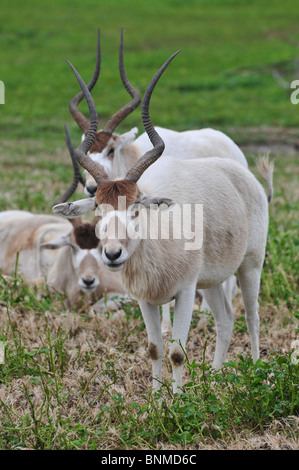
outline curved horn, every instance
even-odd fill
[[[76,96],[72,98],[69,104],[69,108],[72,115],[81,130],[85,134],[87,133],[90,125],[89,121],[78,109],[78,105],[82,100],[84,96],[83,92],[81,90]],[[97,52],[96,63],[94,73],[90,81],[87,86],[90,91],[92,90],[98,79],[100,73],[101,61],[100,38],[100,29],[98,29],[97,46]]]
[[[80,168],[77,161],[71,141],[69,133],[65,123],[65,139],[71,158],[73,166],[73,170],[74,174],[73,176],[73,180],[68,189],[61,195],[56,198],[53,205],[66,202],[70,198],[77,188],[79,181],[85,187],[85,180],[81,173]]]
[[[160,157],[164,150],[165,146],[163,141],[154,128],[149,115],[149,104],[152,93],[159,79],[169,64],[173,59],[181,50],[179,50],[170,57],[156,73],[149,84],[144,95],[142,106],[142,119],[145,130],[154,148],[144,154],[130,170],[126,174],[125,180],[130,180],[136,183],[146,169]]]
[[[97,131],[98,121],[97,111],[96,110],[95,105],[89,90],[82,79],[77,71],[69,61],[67,61],[74,73],[81,88],[88,105],[90,116],[90,124],[89,129],[84,139],[75,151],[76,158],[79,163],[86,171],[90,173],[98,184],[108,179],[108,176],[101,165],[91,159],[87,154],[94,140]]]
[[[74,148],[73,148],[68,130],[68,129],[65,123],[65,140],[70,153],[74,171],[74,175],[79,178],[79,182],[85,187],[86,181],[84,177],[81,172],[80,167],[75,156]]]
[[[111,134],[120,123],[131,113],[138,107],[141,102],[141,97],[139,91],[133,87],[129,81],[125,71],[123,55],[123,27],[121,30],[121,36],[119,50],[119,69],[122,82],[127,91],[131,96],[134,99],[128,103],[116,112],[110,119],[105,126],[103,130],[107,133]]]

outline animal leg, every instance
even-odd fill
[[[237,294],[238,290],[237,281],[237,279],[235,275],[232,275],[226,280],[222,283],[222,286],[226,297],[231,309],[233,309],[232,300]]]
[[[228,301],[231,308],[232,310],[232,301],[233,297],[238,293],[237,279],[235,275],[231,275],[227,280],[223,281],[222,286],[226,297]],[[200,310],[202,311],[206,311],[210,313],[212,313],[210,307],[203,294],[203,297]]]
[[[172,327],[171,323],[170,312],[170,303],[168,303],[162,305],[162,334],[166,333],[171,332]]]
[[[162,365],[163,345],[161,327],[161,321],[160,316],[159,307],[151,304],[147,302],[139,302],[139,303],[147,331],[148,339],[148,349],[152,362],[153,387],[154,391],[158,390],[160,388],[162,379]]]
[[[258,297],[260,285],[261,267],[252,267],[250,260],[245,260],[239,268],[238,274],[245,310],[245,315],[246,321],[251,343],[251,348],[252,356],[254,363],[259,357],[259,319],[258,308],[259,306],[258,301]]]
[[[227,352],[229,347],[233,330],[234,320],[234,316],[229,304],[224,293],[222,285],[220,284],[217,286],[204,290],[204,295],[208,303],[211,307],[215,321],[216,329],[216,347],[213,365],[213,369],[220,369],[226,359]]]
[[[202,299],[200,307],[200,311],[211,313],[211,309],[206,300],[204,296],[204,291],[201,290],[199,291],[202,296]]]
[[[173,393],[180,393],[182,385],[182,370],[185,357],[183,349],[185,349],[188,334],[194,305],[195,291],[195,284],[191,288],[181,290],[175,299],[174,316],[173,323],[172,342],[170,346],[169,354],[172,366],[173,381]]]

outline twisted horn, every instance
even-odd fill
[[[72,115],[81,130],[85,134],[87,133],[90,125],[89,121],[78,109],[78,105],[82,100],[84,96],[83,92],[81,90],[76,96],[72,98],[69,104],[69,108]],[[100,29],[98,29],[97,44],[97,52],[96,63],[94,73],[90,81],[87,86],[90,91],[92,90],[98,79],[100,73],[101,61],[100,38]]]
[[[90,125],[87,133],[84,140],[80,144],[75,151],[75,155],[77,160],[82,167],[88,172],[92,175],[98,185],[107,180],[108,176],[101,165],[91,159],[87,154],[94,140],[97,131],[98,121],[98,117],[94,102],[91,95],[90,91],[77,71],[69,61],[67,61],[74,73],[81,88],[88,105],[90,116]]]
[[[137,162],[127,173],[124,180],[130,180],[136,183],[147,168],[151,165],[160,157],[164,150],[165,146],[164,142],[154,128],[149,116],[149,106],[152,93],[160,77],[173,59],[181,50],[179,50],[171,56],[156,73],[149,84],[144,95],[142,106],[142,119],[145,130],[154,148],[143,155]]]
[[[85,187],[86,181],[84,177],[81,172],[80,167],[75,156],[74,148],[73,148],[69,133],[66,124],[65,125],[65,140],[70,153],[74,171],[74,175],[79,178],[79,182]]]
[[[123,29],[122,27],[119,49],[119,70],[122,82],[127,91],[131,96],[133,100],[126,104],[113,115],[102,130],[110,135],[122,121],[131,113],[138,107],[141,101],[141,97],[139,91],[133,87],[129,81],[125,71],[123,53]]]
[[[65,202],[70,198],[75,191],[80,181],[83,186],[85,186],[85,180],[81,173],[80,168],[76,159],[68,130],[66,124],[65,125],[65,139],[71,158],[73,166],[73,170],[74,174],[73,176],[73,180],[68,189],[61,195],[56,198],[54,202],[54,205]]]

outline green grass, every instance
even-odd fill
[[[168,69],[155,91],[151,108],[154,124],[182,129],[210,126],[224,129],[230,126],[281,126],[297,128],[299,123],[298,110],[290,101],[290,91],[280,87],[272,75],[272,69],[277,68],[288,81],[297,78],[293,62],[298,54],[298,48],[280,38],[280,33],[298,42],[296,3],[290,0],[269,2],[257,0],[250,3],[240,0],[211,1],[201,0],[187,2],[172,0],[146,2],[138,0],[118,1],[53,1],[45,7],[42,3],[32,0],[21,2],[4,0],[1,5],[0,48],[0,78],[5,84],[6,104],[1,107],[0,126],[4,138],[16,141],[26,138],[40,138],[43,150],[53,151],[63,140],[63,125],[67,122],[75,139],[79,140],[80,133],[73,123],[68,110],[68,101],[78,90],[78,85],[65,59],[71,60],[87,82],[94,68],[97,27],[102,29],[102,69],[99,82],[93,93],[102,123],[129,98],[121,84],[118,72],[118,45],[121,26],[125,28],[125,62],[131,82],[143,93],[149,81],[160,65],[177,49],[182,48],[182,52]],[[140,110],[136,110],[119,129],[124,131],[137,124],[142,133]],[[81,109],[87,111],[86,105],[82,102]]]
[[[248,143],[258,150],[260,143],[273,150],[275,157],[274,198],[269,208],[270,215],[269,234],[260,294],[261,338],[261,358],[256,365],[252,364],[243,306],[239,295],[235,300],[236,321],[227,364],[220,373],[211,370],[215,339],[215,326],[211,314],[203,327],[199,307],[195,308],[186,350],[183,394],[180,398],[172,396],[170,366],[166,356],[170,341],[165,338],[164,381],[158,399],[151,392],[150,362],[146,351],[147,337],[138,305],[124,304],[119,313],[95,316],[87,307],[78,312],[66,312],[63,296],[54,295],[45,287],[33,287],[17,276],[0,276],[0,340],[5,347],[5,363],[0,365],[0,449],[161,449],[298,448],[298,366],[291,359],[293,341],[298,334],[298,168],[295,144],[298,138],[299,108],[290,103],[290,91],[279,86],[272,74],[273,67],[288,81],[298,78],[293,64],[299,50],[281,35],[298,42],[297,9],[293,0],[279,1],[204,0],[126,1],[115,0],[53,1],[46,5],[36,1],[3,0],[1,5],[0,46],[0,78],[5,84],[5,105],[0,106],[0,210],[19,209],[50,213],[53,200],[69,182],[72,175],[71,163],[64,142],[64,122],[68,124],[75,146],[81,135],[69,115],[68,102],[79,88],[65,60],[70,59],[87,82],[94,67],[97,28],[101,27],[102,49],[102,70],[99,82],[93,93],[102,125],[112,113],[129,99],[119,79],[117,59],[120,28],[124,27],[126,69],[131,81],[143,93],[149,81],[160,65],[177,49],[182,49],[155,89],[151,104],[151,114],[154,124],[181,130],[211,126],[228,132],[245,150],[251,169],[255,172]],[[140,108],[124,122],[119,130],[126,131],[137,125],[142,133]],[[82,191],[79,187],[73,199],[82,198]],[[287,145],[281,152],[277,144]]]
[[[275,351],[264,361],[260,360],[254,365],[252,360],[241,355],[225,364],[221,371],[216,372],[206,363],[204,346],[200,362],[190,361],[186,353],[186,366],[189,378],[184,387],[184,393],[178,398],[173,396],[166,380],[157,395],[145,390],[134,398],[121,391],[122,375],[126,373],[123,368],[124,360],[131,363],[132,349],[128,341],[115,345],[117,352],[107,350],[101,359],[90,342],[84,349],[78,342],[74,351],[70,346],[79,331],[59,327],[54,330],[46,321],[39,330],[40,345],[30,346],[22,329],[8,313],[7,326],[0,331],[0,339],[6,346],[5,364],[0,367],[0,380],[3,389],[10,390],[14,401],[1,398],[0,449],[22,448],[43,449],[141,449],[156,449],[160,444],[194,449],[218,443],[237,440],[240,433],[250,429],[249,435],[268,433],[273,422],[275,430],[281,427],[288,438],[296,438],[296,416],[299,410],[298,367],[290,360],[291,351],[284,355]],[[132,314],[120,327],[122,332],[139,322]],[[70,375],[76,373],[80,378],[76,381],[70,382]],[[25,289],[19,279],[19,290]]]
[[[269,227],[265,261],[262,273],[262,288],[264,301],[278,306],[284,302],[291,311],[299,311],[299,298],[298,294],[299,276],[298,266],[299,264],[299,256],[298,219],[296,215],[299,209],[298,197],[295,189],[298,183],[298,168],[292,157],[279,156],[275,158],[274,190],[275,194],[273,202],[269,205]]]

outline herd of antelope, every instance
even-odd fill
[[[57,215],[39,215],[24,211],[7,211],[0,213],[0,268],[5,275],[14,272],[16,261],[19,272],[29,281],[38,282],[44,279],[53,290],[65,293],[70,308],[77,306],[83,296],[97,305],[108,294],[138,301],[147,330],[149,355],[152,362],[153,389],[159,389],[162,379],[163,332],[171,330],[172,338],[169,354],[173,375],[173,391],[179,393],[182,386],[182,370],[184,354],[196,293],[201,292],[201,310],[212,311],[216,327],[216,346],[213,367],[219,369],[225,360],[231,339],[234,321],[232,301],[239,283],[244,304],[253,360],[259,358],[259,328],[258,297],[268,229],[268,205],[272,196],[273,165],[263,156],[257,161],[257,169],[267,185],[267,194],[249,169],[243,152],[229,137],[217,130],[205,129],[180,132],[153,126],[149,112],[150,99],[157,82],[179,51],[172,55],[152,78],[142,100],[139,92],[130,83],[125,72],[123,56],[123,32],[121,36],[119,54],[119,69],[122,82],[132,99],[112,116],[102,130],[98,130],[98,114],[91,93],[100,73],[100,39],[98,34],[96,66],[90,82],[86,85],[73,65],[69,63],[82,90],[69,102],[70,112],[83,134],[80,143],[74,151],[66,127],[66,141],[73,164],[74,177],[69,187],[54,203],[53,212]],[[114,133],[117,126],[141,104],[144,133],[136,138],[138,130],[134,128],[122,135]],[[190,238],[184,227],[173,214],[185,211],[189,207],[187,220],[195,237],[200,235],[202,242],[200,247],[190,248]],[[80,182],[84,188],[85,198],[68,202]],[[79,111],[78,106],[83,99],[88,103],[89,120]],[[82,216],[92,211],[94,218],[88,223],[83,221]],[[203,217],[199,220],[194,216],[198,205],[202,207]],[[174,302],[173,325],[170,320],[170,302]],[[132,236],[131,226],[138,229],[138,236]],[[162,322],[159,314],[162,305]],[[155,236],[148,230],[154,228]]]

